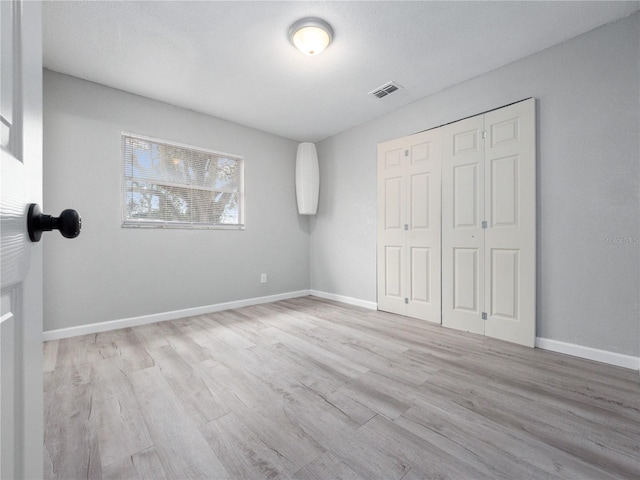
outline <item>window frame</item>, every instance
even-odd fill
[[[205,148],[125,131],[121,131],[121,185],[120,194],[121,228],[128,228],[176,229],[195,230],[245,230],[245,201],[244,156]],[[127,168],[126,147],[126,138],[132,138],[155,144],[160,144],[168,146],[231,159],[238,162],[239,171],[237,187],[238,209],[238,224],[216,224],[159,220],[134,220],[126,218],[127,206],[127,180],[134,177],[128,177],[126,173]],[[184,188],[190,188],[186,184]]]

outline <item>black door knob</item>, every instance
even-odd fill
[[[43,231],[51,231],[55,229],[59,230],[62,235],[66,238],[75,238],[80,234],[81,226],[81,218],[77,211],[70,209],[64,210],[59,217],[54,217],[50,215],[42,214],[38,204],[30,204],[28,209],[27,222],[29,238],[33,242],[39,242]]]

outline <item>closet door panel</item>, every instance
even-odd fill
[[[490,201],[490,205],[488,216],[491,220],[490,226],[494,228],[517,227],[519,222],[519,204],[518,206],[520,180],[519,175],[519,167],[520,159],[518,155],[514,155],[491,160],[489,167],[491,176],[489,197]]]
[[[384,192],[383,194],[384,198],[383,204],[384,214],[384,228],[386,232],[399,231],[403,230],[403,214],[402,210],[404,205],[403,199],[404,195],[404,179],[401,177],[393,177],[385,179],[383,188]]]
[[[411,290],[409,298],[411,302],[419,302],[425,304],[431,303],[431,287],[430,283],[431,261],[430,249],[423,247],[411,247],[410,252],[410,280]]]
[[[484,306],[484,245],[482,225],[485,197],[484,186],[484,149],[482,133],[484,127],[483,116],[471,118],[442,127],[442,264],[442,323],[446,326],[476,333],[484,333],[484,325],[481,316]]]
[[[405,150],[402,140],[396,140],[378,145],[378,172],[377,247],[377,275],[378,309],[404,315],[406,311],[405,296],[407,271],[406,246],[406,201],[407,197],[405,157]]]
[[[499,318],[505,321],[519,321],[519,280],[520,276],[519,259],[520,250],[512,249],[498,249],[490,248],[491,282],[490,290],[491,294],[489,315],[493,318]]]
[[[466,228],[476,229],[479,228],[479,212],[481,212],[479,190],[479,178],[478,171],[482,166],[478,161],[471,163],[453,166],[452,178],[453,198],[452,206],[453,210],[453,227],[456,232]]]
[[[441,227],[441,203],[440,199],[441,189],[441,138],[439,129],[435,129],[406,137],[407,152],[408,216],[407,245],[409,262],[407,280],[407,315],[436,323],[441,323]]]
[[[384,284],[384,296],[401,300],[403,283],[402,278],[404,270],[402,265],[403,261],[403,247],[396,245],[386,245],[384,255],[384,269],[385,273]]]
[[[487,137],[485,152],[486,162],[485,188],[487,195],[486,220],[489,226],[485,231],[485,260],[487,265],[484,282],[486,286],[485,299],[488,317],[484,327],[486,335],[533,347],[535,342],[535,305],[536,291],[535,287],[536,269],[535,261],[536,205],[535,100],[531,99],[485,114]]]
[[[430,197],[431,185],[431,172],[424,172],[411,175],[410,180],[410,193],[409,197],[410,207],[410,223],[413,230],[426,230],[430,229],[431,219],[430,205],[431,201]]]
[[[453,248],[453,310],[457,312],[466,312],[474,314],[480,314],[479,302],[480,296],[479,260],[480,256],[477,248]]]

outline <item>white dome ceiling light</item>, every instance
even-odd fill
[[[289,37],[292,44],[306,55],[313,56],[318,54],[325,50],[331,42],[333,38],[333,29],[327,22],[321,19],[312,17],[306,17],[295,22],[289,29]]]

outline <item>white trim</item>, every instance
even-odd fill
[[[109,321],[53,330],[43,332],[43,341],[47,341],[103,332],[181,318],[198,315],[202,315],[215,312],[284,300],[311,295],[309,290],[298,291],[234,301],[198,307],[178,310]]]
[[[344,296],[326,292],[314,290],[313,289],[309,291],[310,295],[330,300],[332,300],[373,310],[377,310],[377,303],[363,300],[351,297]]]
[[[317,297],[340,302],[373,310],[377,310],[377,303],[321,291],[311,289],[234,301],[211,305],[159,313],[72,327],[47,331],[43,332],[43,341],[48,341],[136,326],[226,310],[267,303],[312,295]],[[636,357],[555,340],[537,337],[535,344],[536,348],[557,352],[634,370],[640,370],[640,357]]]
[[[547,350],[570,355],[634,370],[640,370],[640,357],[636,357],[579,345],[563,342],[555,340],[537,337],[536,340],[536,347]]]

